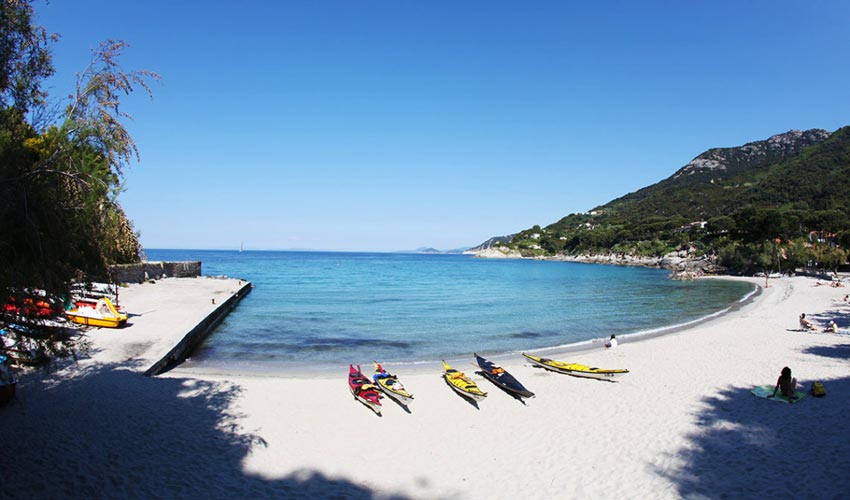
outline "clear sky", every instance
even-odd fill
[[[136,118],[129,127],[141,151],[141,162],[131,165],[120,200],[147,248],[237,248],[243,240],[246,249],[400,250],[428,246],[444,249],[475,245],[490,237],[551,223],[572,212],[584,211],[665,178],[707,148],[739,145],[792,129],[835,129],[850,124],[850,2],[804,1],[621,2],[383,1],[187,1],[53,0],[36,3],[38,22],[63,38],[52,48],[57,72],[49,84],[52,97],[65,96],[98,42],[111,38],[129,42],[124,69],[151,69],[162,75],[152,102],[140,93],[126,100],[126,110]]]

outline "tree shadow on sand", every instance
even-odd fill
[[[69,498],[195,498],[216,499],[253,498],[402,498],[378,493],[347,480],[329,478],[316,471],[304,470],[279,479],[267,479],[243,472],[242,462],[252,448],[267,445],[261,438],[246,433],[237,427],[231,405],[241,390],[235,386],[186,378],[146,378],[124,366],[98,365],[76,370],[72,376],[53,378],[48,375],[29,374],[20,380],[17,399],[0,409],[0,470],[2,497],[8,499]]]
[[[850,395],[850,377],[835,379],[824,379],[828,394],[822,399],[809,395],[792,405],[757,398],[750,394],[751,387],[731,387],[704,399],[704,405],[697,417],[702,430],[687,437],[688,441],[675,456],[685,464],[676,471],[658,469],[657,473],[671,480],[681,497],[717,499],[768,498],[845,498],[850,490],[850,418],[847,412]],[[829,347],[811,347],[803,351],[809,354],[847,358],[849,345]],[[807,391],[813,380],[803,379]]]
[[[815,321],[817,325],[821,325],[817,330],[821,330],[827,326],[831,320],[835,322],[839,329],[845,329],[850,327],[850,315],[847,311],[839,309],[831,309],[823,312],[807,315],[810,319]]]
[[[826,346],[823,345],[819,346],[811,346],[804,349],[804,353],[828,358],[850,360],[850,338],[845,338],[845,343]]]

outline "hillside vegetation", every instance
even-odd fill
[[[539,256],[613,254],[660,257],[671,252],[687,253],[690,257],[704,257],[734,272],[786,269],[809,265],[834,269],[847,261],[846,249],[850,244],[850,126],[831,133],[823,130],[792,131],[739,147],[711,149],[698,156],[667,179],[583,213],[569,215],[546,227],[535,226],[515,234],[501,249],[528,257]]]

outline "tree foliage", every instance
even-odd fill
[[[33,9],[27,0],[3,0],[0,6],[0,84],[0,107],[14,109],[23,116],[34,106],[39,106],[43,104],[47,95],[41,88],[41,81],[53,74],[53,68],[47,47],[49,42],[57,39],[56,35],[48,36],[44,28],[32,23]]]
[[[77,77],[76,85],[62,110],[52,115],[48,111],[47,94],[41,89],[44,78],[54,73],[48,44],[58,39],[33,23],[33,9],[30,0],[0,0],[0,112],[0,290],[36,287],[59,293],[76,274],[83,273],[95,278],[106,278],[106,264],[138,261],[140,250],[137,237],[117,201],[126,167],[138,156],[137,148],[122,121],[132,118],[120,107],[121,97],[139,88],[150,94],[149,82],[159,78],[150,71],[124,71],[118,62],[126,44],[120,41],[106,41],[93,51],[91,62]]]

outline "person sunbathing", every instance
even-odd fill
[[[777,381],[776,385],[772,394],[766,397],[771,398],[775,397],[777,391],[781,390],[781,395],[787,398],[790,404],[794,402],[798,399],[795,396],[797,384],[797,380],[791,376],[792,373],[790,368],[786,366],[782,369],[781,374]]]
[[[831,320],[829,324],[823,331],[825,333],[838,333],[838,329],[837,325],[834,320]]]
[[[799,320],[800,326],[805,330],[813,330],[815,329],[811,322],[810,322],[806,319],[806,315],[805,313],[801,313]]]

